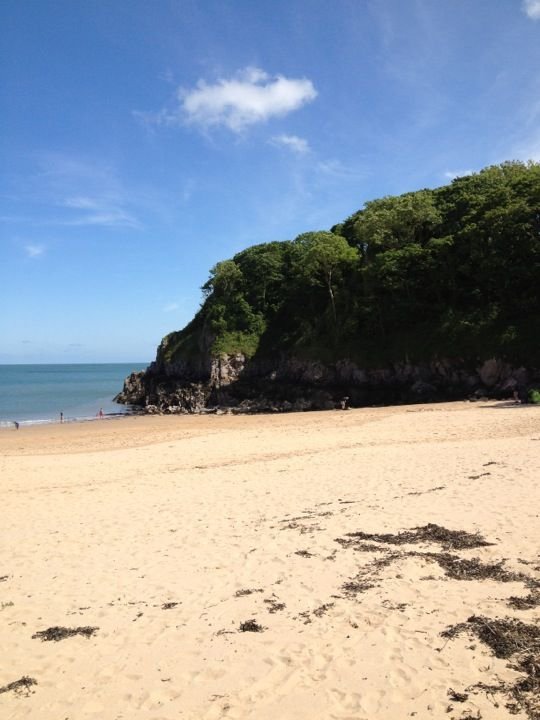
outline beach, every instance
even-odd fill
[[[511,689],[527,675],[517,662],[534,646],[540,611],[536,598],[540,587],[540,407],[504,402],[461,402],[278,415],[139,416],[85,423],[58,424],[0,431],[0,484],[3,502],[0,535],[0,717],[48,720],[194,719],[269,720],[281,719],[390,720],[397,718],[525,718],[536,701],[534,685],[525,686],[517,700]],[[486,641],[485,625],[496,634],[498,620],[507,620],[516,632],[524,625],[531,636],[505,658]]]

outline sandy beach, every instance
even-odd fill
[[[527,674],[538,655],[540,629],[540,407],[498,402],[454,403],[268,416],[193,416],[141,417],[0,431],[0,480],[2,499],[0,538],[0,717],[72,720],[190,719],[271,720],[281,719],[392,720],[399,718],[499,719],[533,716],[537,687]],[[516,643],[506,653],[488,640],[511,629]]]

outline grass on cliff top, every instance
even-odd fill
[[[173,363],[181,361],[188,362],[196,358],[209,354],[213,356],[228,355],[242,353],[248,358],[253,358],[259,347],[260,335],[256,333],[240,332],[242,331],[223,332],[214,338],[204,330],[204,317],[199,312],[192,322],[181,331],[172,332],[163,339],[158,351],[158,358],[167,363]]]
[[[238,353],[242,353],[246,358],[250,358],[254,356],[258,349],[260,337],[259,335],[240,332],[226,332],[214,340],[211,349],[212,355],[229,355]]]

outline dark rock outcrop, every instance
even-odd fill
[[[146,371],[132,374],[126,379],[122,392],[115,398],[117,402],[129,404],[149,413],[201,413],[225,410],[246,413],[295,411],[329,409],[345,406],[411,403],[486,397],[510,398],[517,389],[522,396],[527,387],[540,381],[540,371],[514,367],[496,358],[476,363],[459,360],[440,360],[417,364],[396,363],[383,368],[363,369],[350,360],[343,360],[327,365],[319,362],[284,356],[276,360],[249,360],[241,353],[213,357],[205,354],[192,361],[168,363],[161,358],[158,351],[158,358]]]

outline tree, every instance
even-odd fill
[[[436,206],[434,194],[428,189],[395,197],[387,197],[366,203],[365,208],[359,212],[354,223],[354,235],[366,263],[377,253],[387,250],[401,248],[411,243],[422,245],[431,237],[434,229],[441,221],[441,214]]]
[[[294,242],[300,251],[297,259],[299,272],[305,276],[317,282],[322,281],[327,288],[331,304],[335,327],[337,323],[334,283],[340,272],[348,266],[351,267],[358,260],[358,251],[349,245],[345,238],[328,231],[321,231],[317,232],[310,232],[299,235]]]
[[[217,297],[229,297],[238,291],[243,281],[243,275],[241,270],[233,260],[226,260],[217,263],[210,271],[211,275],[207,282],[203,285],[202,289],[206,297],[213,295]]]
[[[259,310],[266,312],[274,312],[281,303],[283,294],[282,292],[284,280],[284,256],[290,243],[277,241],[253,246],[235,255],[234,261],[241,269],[244,276],[250,279],[246,291],[246,295],[250,303]]]

